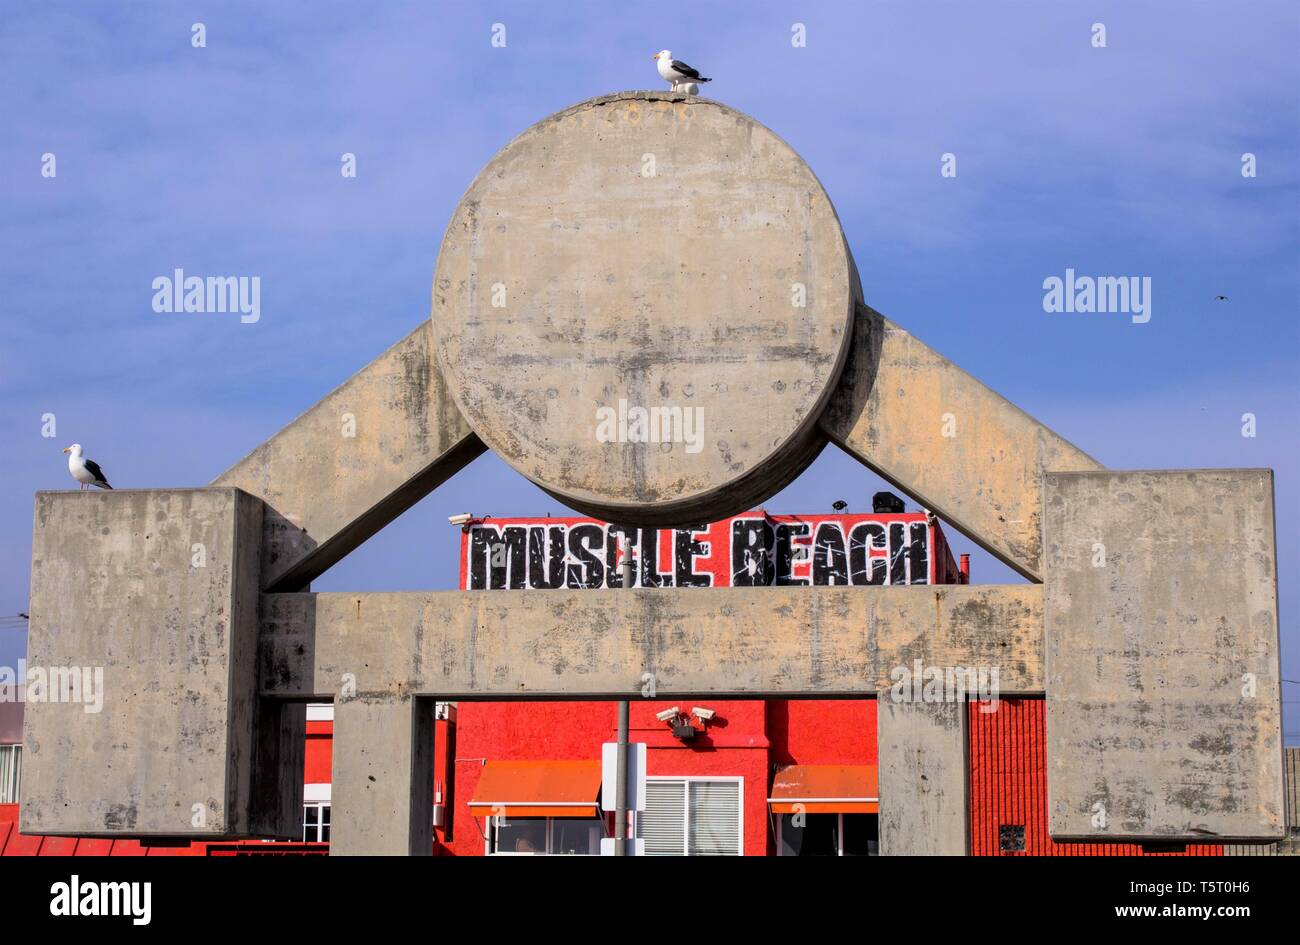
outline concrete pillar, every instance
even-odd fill
[[[333,742],[331,855],[431,855],[433,838],[432,827],[433,736],[434,700],[403,695],[381,694],[335,700]]]
[[[880,855],[965,855],[969,852],[967,703],[894,702],[886,691],[878,699],[879,845]]]

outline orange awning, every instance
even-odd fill
[[[778,769],[775,775],[769,802],[772,814],[808,813],[878,813],[878,788],[877,765],[793,765]]]
[[[600,761],[488,761],[469,804],[473,816],[503,815],[507,817],[558,817],[587,818],[599,816],[597,799],[601,788],[602,774]]]

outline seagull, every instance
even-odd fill
[[[113,488],[107,481],[99,465],[92,460],[83,459],[83,447],[79,444],[73,444],[62,451],[70,454],[68,462],[69,473],[80,483],[83,491],[88,485],[92,485],[109,490]]]
[[[673,91],[679,91],[679,86],[697,83],[710,82],[711,78],[701,76],[697,70],[681,61],[673,59],[671,51],[667,50],[662,50],[653,57],[657,62],[657,68],[661,78],[671,83]]]
[[[1225,295],[1216,295],[1215,300],[1227,301],[1228,297]]]

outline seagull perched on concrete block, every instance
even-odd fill
[[[692,95],[698,92],[698,87],[695,83],[711,82],[711,78],[701,76],[698,70],[679,60],[673,59],[671,51],[667,50],[662,50],[653,57],[657,62],[657,68],[660,75],[664,80],[671,83],[672,91],[690,91]]]
[[[84,459],[83,454],[83,447],[79,444],[73,444],[62,451],[70,454],[68,462],[69,473],[81,484],[82,491],[90,485],[109,490],[113,488],[107,481],[99,465],[92,460]]]

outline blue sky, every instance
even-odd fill
[[[1112,468],[1266,466],[1276,469],[1284,676],[1300,680],[1300,631],[1295,590],[1300,550],[1300,7],[1293,2],[939,2],[451,4],[73,3],[0,2],[0,389],[0,615],[27,610],[32,492],[69,486],[61,447],[78,440],[120,487],[203,485],[427,316],[436,251],[454,206],[481,165],[526,125],[588,96],[661,85],[649,56],[664,46],[716,78],[707,94],[760,119],[797,149],[821,178],[845,226],[869,303]],[[458,536],[444,517],[454,511],[545,514],[559,505],[487,455],[321,579],[317,590],[452,587]],[[235,315],[155,314],[150,281],[178,266],[193,273],[260,275],[262,319],[246,326]],[[1042,281],[1071,267],[1082,274],[1150,276],[1153,318],[1137,326],[1124,316],[1044,313]],[[779,511],[823,511],[834,496],[864,507],[879,481],[833,449],[767,507]],[[1286,686],[1288,740],[1300,743],[1300,686]],[[975,554],[976,581],[1019,580],[982,552]],[[0,629],[0,662],[11,663],[22,641]],[[343,152],[357,154],[357,179],[339,175]],[[957,155],[957,178],[939,176],[942,153]],[[1242,153],[1257,155],[1258,177],[1241,177]],[[207,48],[190,46],[192,23],[206,24]],[[40,176],[43,153],[56,154],[57,178]],[[1258,436],[1241,437],[1241,415],[1256,414]],[[41,437],[42,414],[56,414],[57,437]],[[792,24],[806,24],[807,47],[791,46]],[[506,25],[506,47],[491,46],[492,24]],[[1106,25],[1106,48],[1091,46],[1095,22]]]

